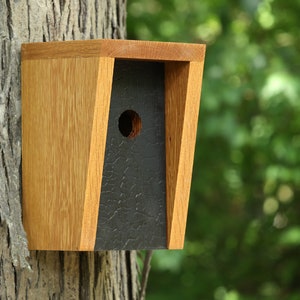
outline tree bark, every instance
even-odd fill
[[[126,0],[0,0],[0,155],[0,215],[1,219],[0,234],[0,299],[137,299],[139,293],[138,270],[135,252],[116,251],[98,252],[66,252],[28,251],[26,235],[23,229],[21,218],[21,179],[20,175],[21,149],[21,101],[20,78],[20,47],[22,43],[58,40],[89,39],[100,38],[125,38]]]

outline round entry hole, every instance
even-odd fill
[[[142,126],[142,124],[140,116],[135,111],[131,110],[126,110],[120,115],[118,125],[120,131],[123,136],[128,138],[131,139],[135,138],[140,133]]]

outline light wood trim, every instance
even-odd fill
[[[86,184],[88,179],[91,149],[95,144],[91,139],[93,124],[93,120],[98,84],[99,58],[94,57],[90,58],[66,58],[54,60],[31,60],[22,62],[22,113],[23,157],[22,161],[23,183],[23,214],[24,226],[27,233],[30,250],[79,250],[81,239],[81,227],[83,215],[88,213],[84,209],[84,203],[86,195]]]
[[[179,249],[183,248],[187,217],[190,189],[194,155],[200,98],[203,68],[203,61],[190,63],[178,62],[166,63],[166,77],[165,81],[166,85],[165,113],[166,123],[166,187],[167,221],[167,249]]]
[[[97,87],[92,132],[90,151],[90,155],[86,187],[84,207],[83,220],[81,230],[80,250],[85,250],[93,251],[95,244],[97,228],[99,208],[100,204],[100,195],[102,179],[103,167],[105,153],[106,141],[111,93],[112,83],[113,77],[114,59],[112,58],[101,57],[100,59],[98,80]]]
[[[109,57],[121,59],[138,59],[145,60],[168,61],[204,61],[205,45],[201,44],[174,43],[166,42],[134,41],[126,40],[90,40],[86,41],[70,41],[58,42],[36,43],[22,44],[22,60],[37,59],[47,59],[73,57]]]

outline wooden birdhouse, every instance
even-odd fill
[[[205,49],[205,45],[121,40],[92,40],[88,41],[55,42],[22,44],[22,165],[23,221],[31,250],[75,250],[79,251],[148,249],[179,249],[183,247],[187,216],[199,107]]]

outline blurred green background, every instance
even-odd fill
[[[147,293],[147,300],[178,299],[248,300],[266,299],[300,300],[300,101],[300,0],[128,0],[128,38],[132,39],[206,43],[207,49],[204,73],[200,115],[185,247],[184,251],[156,251],[153,258]]]

